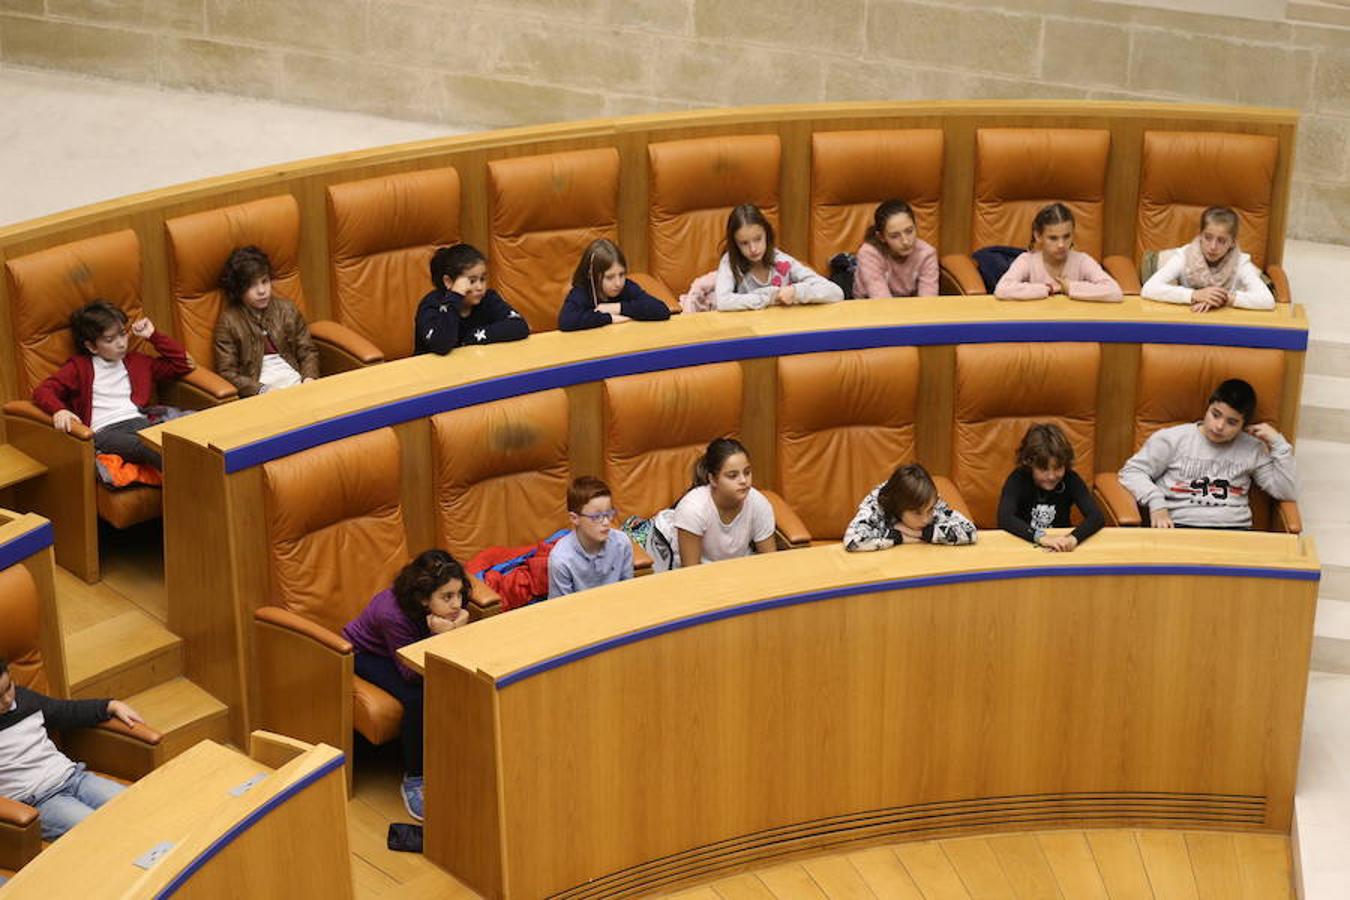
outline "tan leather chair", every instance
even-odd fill
[[[613,147],[495,160],[488,163],[488,183],[491,235],[488,251],[491,285],[526,318],[532,332],[556,331],[559,311],[571,285],[571,278],[587,246],[597,238],[618,239],[619,154]],[[677,309],[675,297],[649,276],[630,272],[629,277],[650,293]]]
[[[1062,202],[1073,212],[1076,222],[1074,248],[1100,260],[1102,255],[1106,174],[1111,133],[1103,129],[980,128],[976,134],[975,180],[970,252],[991,245],[1026,247],[1031,239],[1031,225],[1038,210],[1053,202]],[[942,256],[943,277],[966,295],[987,293],[974,261],[966,254]]]
[[[571,478],[569,455],[569,413],[566,392],[556,389],[445,412],[431,417],[431,430],[438,543],[463,563],[487,547],[526,545],[543,539],[560,529],[569,527],[566,497]],[[500,612],[500,598],[494,593],[481,591],[475,582],[471,614],[476,618]]]
[[[303,314],[307,310],[299,266],[299,209],[294,197],[287,194],[169,219],[165,223],[169,265],[170,291],[179,339],[200,366],[214,367],[213,332],[226,298],[218,281],[223,267],[233,250],[253,244],[266,253],[274,270],[274,293],[295,302]],[[312,320],[306,315],[307,324],[320,355],[320,372],[330,374],[380,362],[384,358],[375,344],[334,322]]]
[[[614,492],[615,505],[624,513],[648,518],[674,505],[690,485],[694,463],[710,441],[718,437],[740,437],[743,381],[739,364],[727,362],[606,379],[603,384],[604,479]],[[808,544],[811,536],[796,514],[779,495],[760,484],[755,485],[773,505],[780,544],[796,547]]]
[[[1138,265],[1145,252],[1169,249],[1189,242],[1198,232],[1201,212],[1209,206],[1230,206],[1240,216],[1239,244],[1258,268],[1264,269],[1275,286],[1275,295],[1278,302],[1290,302],[1288,280],[1281,266],[1268,264],[1273,249],[1283,237],[1271,232],[1270,220],[1280,141],[1275,136],[1212,132],[1178,132],[1148,131],[1144,133],[1134,260],[1114,255],[1103,262],[1129,294],[1141,289]]]
[[[398,174],[332,185],[327,190],[333,316],[338,323],[374,344],[386,360],[408,357],[412,353],[414,318],[418,302],[431,288],[429,262],[437,247],[460,242],[460,178],[453,166]]]
[[[1093,473],[1100,347],[1095,343],[1047,343],[1043,344],[967,344],[956,348],[952,477],[979,528],[997,527],[997,506],[1003,483],[1014,467],[1014,454],[1030,424],[1049,422],[1062,428],[1076,452],[1075,469],[1082,473]]]
[[[4,264],[17,368],[15,383],[18,395],[30,398],[35,387],[73,356],[76,348],[69,329],[70,314],[95,299],[104,299],[124,310],[132,321],[142,315],[140,244],[134,231],[127,229],[10,259]],[[15,487],[16,505],[51,519],[55,533],[57,563],[90,583],[99,579],[97,518],[102,518],[119,529],[160,516],[161,496],[159,488],[140,487],[111,491],[96,481],[92,431],[78,423],[69,434],[53,429],[50,416],[27,399],[4,405],[5,432],[9,443],[48,466],[47,475]],[[199,366],[177,382],[159,387],[161,401],[185,408],[199,408],[234,398],[234,387]],[[154,354],[148,344],[133,340],[133,348]],[[158,322],[155,327],[168,330],[169,323]]]
[[[314,743],[325,742],[351,756],[354,729],[377,746],[398,737],[403,708],[394,696],[354,675],[354,648],[341,632],[344,625],[356,617],[376,593],[390,587],[399,570],[410,560],[400,496],[400,443],[392,428],[384,428],[323,445],[263,464],[263,540],[267,546],[269,591],[253,614],[257,709],[256,726]]]
[[[810,212],[810,263],[818,272],[828,272],[830,257],[841,252],[855,253],[862,244],[877,205],[890,198],[905,199],[914,211],[919,238],[936,247],[940,247],[940,207],[943,169],[944,135],[942,129],[898,129],[894,130],[817,132],[812,137]]]
[[[915,347],[887,347],[859,350],[816,353],[779,357],[777,365],[777,471],[782,494],[808,528],[812,542],[836,542],[841,540],[862,499],[898,466],[915,460],[915,426],[920,378],[920,358]],[[940,495],[950,506],[968,515],[964,499],[947,477],[934,476]]]
[[[780,141],[776,134],[716,137],[649,143],[649,256],[651,273],[676,297],[688,291],[692,280],[716,268],[723,252],[727,219],[733,207],[745,203],[757,204],[777,230],[779,213]]]
[[[1284,384],[1284,354],[1281,350],[1231,347],[1142,344],[1135,399],[1134,452],[1141,448],[1149,436],[1160,429],[1199,420],[1215,387],[1224,380],[1237,377],[1248,381],[1257,393],[1258,405],[1253,422],[1268,422],[1280,430],[1279,412]],[[1117,471],[1097,473],[1094,487],[1109,525],[1139,525],[1147,522],[1147,511],[1140,508],[1132,495],[1119,483]],[[1276,501],[1254,487],[1250,500],[1254,529],[1298,533],[1302,530],[1300,510],[1294,501]]]
[[[54,597],[42,597],[40,590],[50,590],[51,574],[44,581],[47,587],[40,589],[26,563],[17,563],[0,571],[0,655],[9,661],[9,673],[15,684],[50,696],[67,697],[59,665],[55,673],[48,672],[42,649],[43,643],[59,646],[60,635],[44,634],[44,628],[58,629],[52,617],[44,615],[44,608],[55,610]],[[157,762],[155,754],[162,735],[145,725],[129,727],[114,719],[93,728],[54,736],[67,754],[101,774],[124,783],[148,773]],[[37,856],[43,846],[38,810],[22,803],[0,796],[0,869],[15,871]]]

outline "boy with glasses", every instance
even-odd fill
[[[611,528],[617,514],[613,506],[611,492],[605,482],[590,476],[583,476],[574,480],[568,490],[569,517],[573,530],[556,542],[548,558],[549,584],[549,598],[633,578],[633,551],[628,537],[620,530]]]

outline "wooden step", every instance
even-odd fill
[[[67,679],[71,696],[75,698],[113,697],[123,699],[180,676],[183,670],[182,641],[153,618],[140,610],[132,607],[67,636],[65,640]]]
[[[228,708],[214,697],[187,678],[176,677],[168,681],[132,695],[121,697],[144,717],[147,725],[161,733],[163,737],[157,756],[157,763],[162,764],[204,739],[216,740],[221,743],[230,743]]]

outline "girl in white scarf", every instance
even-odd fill
[[[1249,309],[1274,309],[1274,298],[1248,254],[1241,252],[1237,242],[1239,223],[1237,214],[1228,207],[1209,207],[1201,216],[1199,233],[1188,245],[1164,253],[1165,261],[1141,289],[1141,296],[1146,299],[1189,305],[1193,312],[1204,313],[1227,306]]]

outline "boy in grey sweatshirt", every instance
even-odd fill
[[[1150,513],[1152,527],[1251,528],[1252,516],[1248,499],[1253,481],[1276,500],[1294,500],[1296,493],[1296,475],[1292,448],[1288,441],[1268,423],[1247,424],[1257,405],[1254,389],[1242,379],[1230,379],[1219,385],[1209,399],[1202,421],[1165,428],[1151,435],[1139,451],[1119,471],[1119,480]]]

